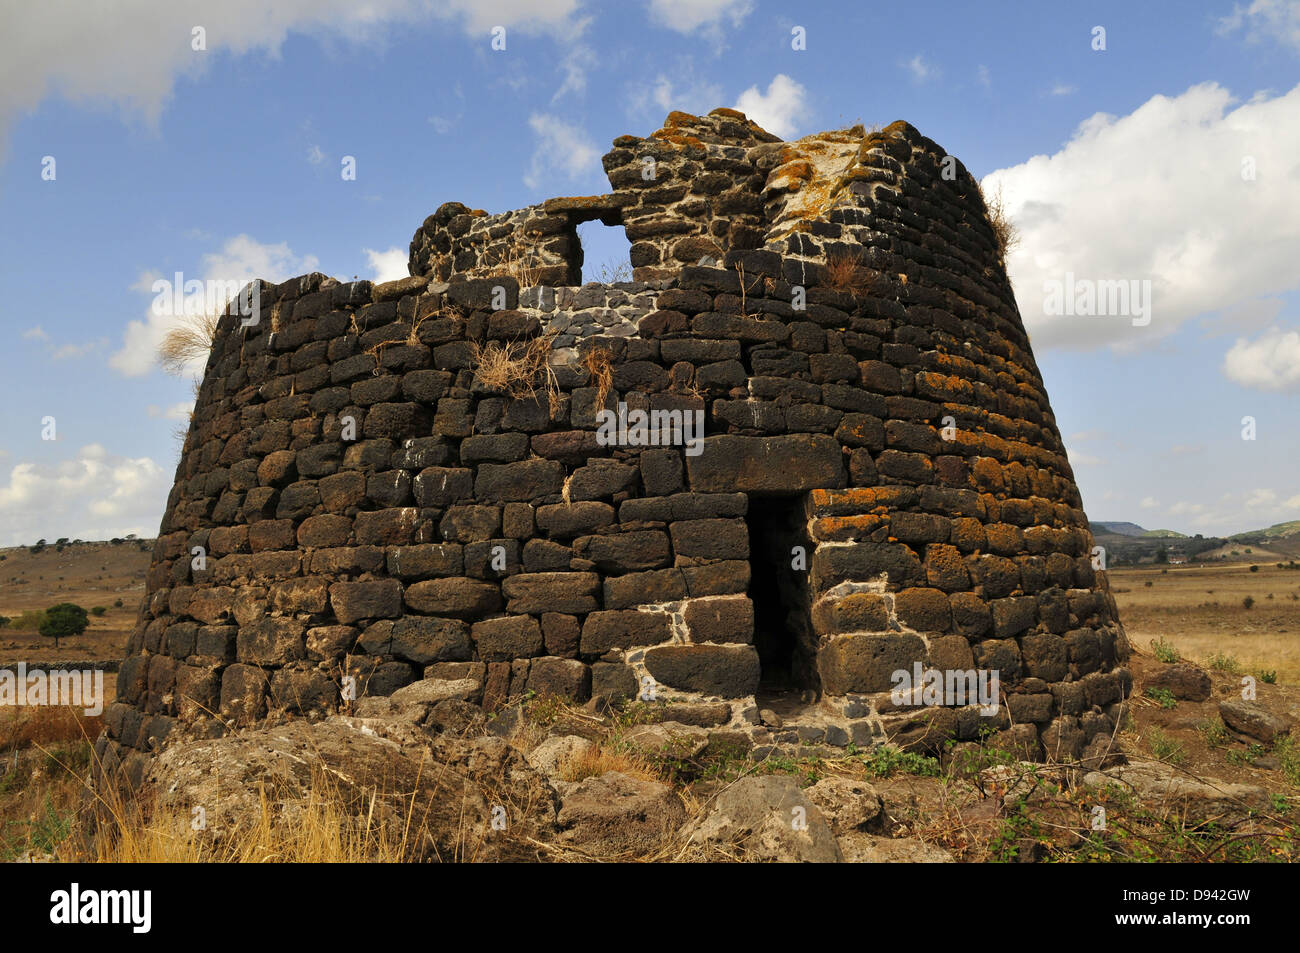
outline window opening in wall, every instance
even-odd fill
[[[577,231],[582,281],[603,283],[628,282],[633,280],[630,258],[630,242],[622,225],[608,226],[599,221],[588,221],[579,225]]]
[[[816,640],[811,621],[811,600],[807,568],[812,549],[807,538],[805,501],[802,495],[749,497],[747,521],[749,535],[751,577],[749,594],[754,606],[755,623],[754,642],[760,660],[760,701],[771,706],[783,702],[794,708],[815,698],[819,683],[816,667]]]

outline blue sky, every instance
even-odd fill
[[[177,459],[176,428],[191,399],[190,383],[157,370],[151,353],[168,320],[150,315],[154,278],[261,276],[275,281],[313,269],[350,279],[403,276],[410,234],[442,202],[453,200],[496,212],[563,195],[606,191],[599,158],[616,135],[654,131],[668,110],[736,106],[785,139],[855,122],[910,121],[1001,192],[1023,238],[1008,265],[1090,516],[1208,534],[1236,532],[1300,517],[1300,460],[1294,414],[1300,358],[1300,2],[897,4],[660,0],[607,4],[569,0],[280,0],[269,13],[255,0],[124,0],[111,4],[0,0],[6,27],[0,41],[0,394],[0,544],[155,532]],[[1087,281],[1151,281],[1151,322],[1045,314],[1044,283],[1068,272]],[[588,262],[617,258],[625,239],[589,234]],[[1244,416],[1256,418],[1256,440],[1241,439]],[[492,50],[492,28],[505,26],[505,50]],[[43,418],[55,418],[57,440],[42,440]],[[356,159],[355,181],[339,175],[345,156]],[[791,49],[793,28],[805,29],[806,50]]]

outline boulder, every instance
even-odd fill
[[[1147,681],[1147,689],[1162,689],[1171,692],[1175,698],[1197,702],[1208,700],[1211,693],[1211,679],[1204,670],[1190,663],[1181,662],[1164,667]]]
[[[804,791],[805,796],[816,805],[837,835],[862,828],[879,816],[882,808],[880,797],[872,786],[864,780],[833,776],[822,779]]]
[[[205,808],[205,837],[238,850],[241,834],[261,821],[264,803],[271,803],[275,823],[292,824],[305,813],[312,798],[329,797],[345,817],[371,814],[382,829],[404,832],[391,847],[400,857],[378,852],[387,859],[424,860],[518,861],[540,859],[526,839],[553,827],[554,805],[542,799],[505,805],[506,829],[493,829],[495,797],[489,796],[485,775],[473,776],[471,757],[453,758],[432,750],[428,741],[413,725],[335,715],[321,722],[293,721],[279,727],[251,730],[216,739],[184,740],[171,745],[154,760],[147,778],[147,791],[159,809],[188,821],[196,805]],[[495,742],[499,739],[454,742],[473,752],[478,741]]]
[[[1182,812],[1193,823],[1214,822],[1225,826],[1242,821],[1251,811],[1271,811],[1270,797],[1264,789],[1253,785],[1231,783],[1213,778],[1195,778],[1170,765],[1159,762],[1134,760],[1125,765],[1086,773],[1081,781],[1085,787],[1098,788],[1115,785],[1130,791],[1140,799],[1153,805],[1166,806]]]
[[[685,819],[685,810],[678,796],[666,784],[609,770],[601,775],[563,786],[558,822],[561,829],[557,842],[573,847],[585,854],[605,858],[627,856],[648,857],[669,840]]]
[[[690,835],[690,842],[714,857],[777,862],[841,862],[843,857],[830,826],[817,807],[790,777],[770,775],[745,777],[730,785],[717,796]]]
[[[536,770],[550,778],[555,779],[570,761],[591,749],[592,742],[579,736],[549,736],[527,754],[527,761]]]
[[[1219,709],[1222,718],[1226,725],[1236,731],[1265,743],[1272,743],[1276,738],[1289,734],[1291,727],[1290,720],[1272,712],[1257,701],[1249,701],[1237,698],[1231,698],[1220,702]]]
[[[839,845],[846,863],[955,863],[955,858],[946,850],[913,838],[903,838],[893,839],[871,835],[858,831],[854,831],[839,837]]]

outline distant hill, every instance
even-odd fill
[[[1147,531],[1137,524],[1129,522],[1109,522],[1091,521],[1091,527],[1095,536],[1098,532],[1118,534],[1124,536],[1132,536],[1136,537],[1145,535]]]
[[[1263,537],[1273,538],[1300,535],[1300,519],[1276,524],[1264,529],[1233,535],[1228,538],[1235,541],[1249,541]]]
[[[1163,529],[1145,531],[1141,535],[1146,538],[1188,539],[1188,535],[1171,530]]]

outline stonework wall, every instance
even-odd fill
[[[470,685],[469,698],[490,708],[536,693],[607,702],[649,691],[683,720],[745,728],[757,739],[929,746],[988,733],[1032,757],[1076,758],[1094,736],[1112,733],[1128,690],[1127,643],[1103,574],[1093,570],[1089,527],[975,179],[906,123],[868,134],[858,127],[784,144],[728,109],[702,118],[676,113],[650,138],[621,137],[604,160],[614,192],[492,216],[449,203],[424,222],[411,244],[411,278],[383,285],[338,283],[318,273],[264,288],[255,326],[224,316],[218,329],[100,751],[110,762],[138,760],[176,733],[216,733],[269,718],[313,716],[348,704],[345,688],[382,696],[422,678]],[[915,666],[999,672],[1001,699],[992,717],[971,706],[900,706],[891,696],[892,674]],[[699,446],[612,444],[600,439],[600,410],[700,413],[705,437]],[[581,264],[575,226],[593,218],[627,227],[636,282],[575,287]],[[483,383],[484,354],[542,339],[550,361],[531,395]],[[758,723],[762,693],[777,682],[802,702],[802,715],[781,728]]]

